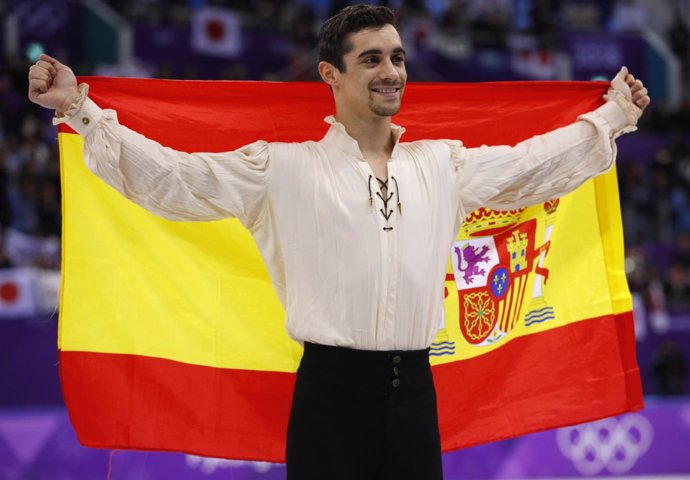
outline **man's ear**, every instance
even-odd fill
[[[322,80],[326,83],[332,88],[337,84],[339,71],[335,66],[328,62],[320,61],[318,66],[318,70]]]

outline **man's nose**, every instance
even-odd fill
[[[386,59],[382,62],[381,75],[382,79],[394,79],[396,80],[400,78],[400,74],[395,66],[391,60],[392,59]]]

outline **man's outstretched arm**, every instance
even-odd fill
[[[635,130],[635,125],[650,101],[647,90],[640,80],[635,79],[624,67],[612,81],[605,98],[608,102],[599,108],[581,116],[572,124],[521,142],[514,146],[487,146],[476,148],[465,148],[456,142],[449,142],[461,199],[463,214],[467,214],[479,207],[486,207],[498,210],[508,210],[536,204],[565,195],[586,181],[610,169],[614,164],[616,152],[615,139],[623,133]]]
[[[173,150],[143,136],[120,124],[115,111],[101,109],[87,97],[88,85],[79,85],[71,69],[48,55],[42,55],[38,62],[29,69],[29,99],[33,102],[56,111],[57,123],[65,122],[84,138],[84,158],[89,169],[129,199],[158,215],[175,220],[213,220],[237,216],[246,227],[254,225],[261,216],[266,204],[266,187],[268,179],[269,145],[261,140],[232,152],[216,153],[186,153]]]

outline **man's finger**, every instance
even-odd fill
[[[645,95],[640,99],[635,101],[635,103],[639,108],[643,110],[649,105],[651,101],[650,97]]]
[[[612,80],[611,83],[613,84],[618,81],[623,82],[624,82],[626,77],[627,77],[628,73],[627,67],[623,66],[621,69],[615,76]]]
[[[648,93],[646,89],[644,89],[640,91],[635,93],[633,96],[633,101],[637,102],[645,97],[649,96],[648,95]]]
[[[66,66],[61,63],[56,59],[44,53],[40,55],[39,60],[40,61],[46,61],[57,69],[61,68]]]
[[[36,79],[32,79],[29,83],[29,89],[30,95],[33,94],[36,96],[31,98],[36,98],[39,94],[44,93],[48,90],[48,86],[45,80]]]
[[[631,91],[634,93],[644,88],[644,86],[641,80],[638,79],[632,84],[630,86]]]
[[[34,65],[29,70],[28,80],[44,78],[42,77],[47,74],[47,72],[43,69]]]
[[[640,98],[648,94],[648,90],[646,88],[642,87],[643,88],[635,89],[633,92],[633,98]]]
[[[630,89],[629,88],[626,83],[626,77],[628,74],[627,67],[622,67],[621,69],[611,81],[610,85],[614,89],[628,96],[626,91]]]
[[[40,60],[36,62],[35,66],[39,68],[41,68],[49,72],[54,76],[57,72],[56,68],[50,63],[44,60]]]
[[[46,70],[41,68],[37,68],[30,72],[30,74],[29,78],[32,79],[37,79],[46,80],[46,81],[52,78],[51,74]]]
[[[46,69],[34,64],[29,69],[29,78],[32,78],[38,76],[41,72],[46,73],[48,73]]]

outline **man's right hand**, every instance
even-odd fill
[[[31,101],[46,108],[54,109],[60,114],[65,112],[72,103],[76,102],[79,97],[79,92],[76,78],[71,69],[57,60],[43,53],[39,59],[29,70],[29,79],[28,96]]]

